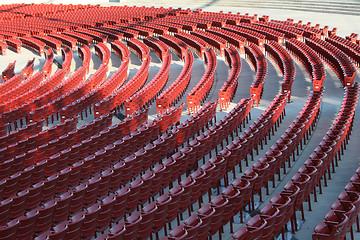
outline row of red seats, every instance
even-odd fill
[[[191,34],[198,37],[202,39],[209,44],[207,45],[211,47],[221,56],[224,56],[225,52],[224,53],[225,46],[226,48],[227,41],[220,37],[214,34],[200,30],[197,29],[189,33]]]
[[[42,127],[43,123],[41,122],[36,122],[27,125],[12,132],[5,136],[1,136],[0,145],[0,149],[5,148],[9,145],[15,144],[15,143],[25,139],[42,131]]]
[[[321,185],[320,180],[327,170],[330,175],[330,167],[335,165],[340,154],[342,147],[347,141],[351,132],[353,119],[356,106],[358,101],[359,89],[358,82],[352,87],[345,88],[345,95],[342,106],[337,118],[319,145],[309,157],[305,163],[292,178],[285,186],[283,191],[277,194],[271,199],[269,204],[261,211],[262,215],[258,215],[249,220],[246,226],[242,227],[236,234],[242,237],[246,236],[254,238],[267,235],[271,235],[274,237],[278,234],[283,231],[283,225],[290,220],[293,231],[297,229],[295,210],[301,210],[303,215],[303,201],[310,198],[310,193],[314,191],[314,196],[316,199],[315,190],[315,186],[319,184],[321,194]],[[271,215],[267,215],[263,210],[267,210],[272,208],[276,211],[271,211]],[[325,184],[326,186],[326,177],[324,177]],[[234,238],[237,239],[244,239],[242,238]],[[260,225],[258,222],[262,222]]]
[[[47,119],[47,116],[51,116],[57,114],[60,109],[67,103],[67,98],[73,90],[77,89],[85,80],[86,68],[81,67],[68,78],[58,87],[51,90],[45,94],[39,97],[32,102],[29,103],[30,109],[34,109],[31,111],[27,111],[26,116],[27,122],[31,123],[32,122],[39,121],[44,118]]]
[[[253,24],[261,26],[268,28],[273,29],[284,34],[286,39],[291,39],[295,38],[297,40],[301,41],[303,38],[303,31],[301,30],[295,29],[291,27],[276,23],[270,22],[257,22]]]
[[[354,64],[358,67],[360,67],[360,53],[350,46],[343,42],[335,39],[336,38],[326,38],[325,40],[333,45],[337,48],[344,52],[347,56],[353,60]]]
[[[62,122],[67,118],[75,116],[79,114],[84,110],[88,108],[93,104],[102,100],[101,94],[96,94],[98,88],[103,84],[106,79],[109,68],[107,64],[102,64],[96,72],[85,82],[81,84],[78,88],[74,90],[72,94],[67,97],[67,103],[59,112],[60,117]]]
[[[93,93],[96,94],[100,94],[97,98],[97,102],[93,105],[94,111],[94,117],[96,118],[100,116],[109,112],[109,108],[102,108],[101,105],[102,101],[103,101],[109,97],[110,97],[113,92],[121,86],[123,85],[127,78],[128,74],[129,61],[128,60],[124,61],[123,61],[121,65],[115,73],[98,89]]]
[[[128,40],[127,39],[127,44],[131,51],[138,56],[138,58],[142,61],[146,60],[149,56],[150,51],[146,44],[140,41],[135,38],[134,39]]]
[[[5,41],[8,47],[9,48],[13,50],[17,53],[21,53],[21,46],[22,42],[19,40],[15,38],[9,38],[5,39]]]
[[[326,74],[325,69],[323,63],[314,50],[304,43],[294,39],[288,39],[285,44],[286,47],[288,51],[296,55],[299,59],[312,79],[313,83],[313,91],[317,91],[321,90]]]
[[[343,52],[328,42],[317,38],[306,38],[305,43],[319,53],[324,59],[333,69],[340,79],[344,87],[345,86],[352,86],[354,81],[355,76],[357,71],[355,67],[347,55]]]
[[[187,55],[188,45],[181,40],[173,36],[166,34],[162,34],[164,35],[159,36],[159,40],[167,44],[171,51],[175,54],[182,60],[184,60],[185,56]]]
[[[45,79],[52,74],[52,66],[54,58],[54,56],[53,52],[51,48],[49,48],[45,53],[46,58],[46,62],[44,64],[42,68],[42,73],[43,71],[44,77]]]
[[[53,32],[48,35],[49,36],[58,40],[62,42],[63,45],[67,46],[73,51],[77,50],[76,49],[77,40],[76,39],[66,35],[58,33]]]
[[[111,53],[107,46],[102,42],[99,42],[99,43],[95,45],[95,54],[102,60],[102,64],[108,64],[109,62]]]
[[[285,34],[277,31],[276,30],[267,28],[262,26],[246,23],[241,23],[237,26],[240,26],[244,28],[258,32],[263,35],[265,36],[268,41],[272,40],[277,42],[280,44],[282,44],[284,42]]]
[[[77,44],[82,44],[88,46],[90,48],[91,48],[93,39],[89,36],[88,35],[73,31],[69,30],[68,31],[64,31],[60,34],[62,35],[66,35],[73,38],[77,40]]]
[[[107,39],[108,39],[107,35],[100,33],[96,31],[93,31],[89,29],[83,28],[78,28],[74,30],[74,31],[88,36],[92,38],[95,44],[96,43],[107,43]]]
[[[265,51],[274,59],[276,63],[283,75],[284,76],[282,86],[282,92],[285,93],[290,92],[288,100],[290,102],[292,86],[293,82],[295,78],[296,71],[295,67],[294,62],[289,53],[278,43],[274,41],[270,41],[267,43],[265,43]]]
[[[87,45],[83,45],[80,47],[78,47],[78,54],[80,58],[81,60],[82,58],[82,66],[86,68],[86,73],[90,73],[89,72],[91,57],[91,52],[88,46]]]
[[[60,131],[66,130],[73,131],[76,127],[76,122],[74,122],[74,119],[69,119],[63,123],[55,126],[47,130],[45,130],[30,136],[13,144],[7,146],[1,149],[0,153],[2,158],[2,162],[4,162],[23,154],[23,153],[27,154],[30,150],[35,149],[44,144],[47,140],[51,141],[59,137],[64,134]],[[30,164],[32,162],[29,160]]]
[[[76,131],[71,121],[68,121],[63,128],[72,132],[72,136],[60,132],[61,136],[54,139],[36,148],[32,148],[29,143],[24,147],[31,150],[26,153],[21,153],[8,161],[3,165],[7,167],[8,171],[2,183],[1,198],[8,198],[14,195],[30,186],[38,183],[43,179],[63,170],[70,164],[71,165],[75,163],[84,156],[88,156],[87,151],[79,152],[79,149],[84,148],[88,148],[93,145],[97,144],[98,139],[93,140],[91,144],[86,135],[90,135],[85,132],[95,128],[100,131],[109,126],[109,119],[111,122],[112,115],[108,115],[94,123]],[[36,140],[41,141],[37,134],[32,137]],[[42,136],[43,136],[49,132],[41,132]],[[53,157],[57,151],[62,152]],[[99,124],[104,124],[104,126],[99,126]],[[94,153],[97,148],[93,148]],[[74,142],[70,141],[72,137]]]
[[[49,47],[53,49],[56,53],[60,52],[61,44],[62,44],[61,41],[58,40],[54,38],[47,35],[42,35],[38,34],[40,35],[33,35],[34,38],[39,40],[43,42]]]
[[[215,53],[212,49],[205,51],[205,63],[207,66],[206,70],[200,81],[194,87],[187,96],[187,100],[189,115],[190,113],[191,112],[197,112],[201,105],[205,100],[211,89],[213,85],[216,66],[217,66],[217,59]]]
[[[2,79],[4,83],[5,82],[10,79],[15,75],[15,66],[16,60],[13,62],[8,64],[8,65],[3,71],[1,77],[2,75]],[[2,94],[5,92],[3,91],[0,93]],[[5,84],[0,85],[2,86]]]
[[[243,37],[247,39],[248,44],[252,43],[257,45],[262,48],[265,41],[265,36],[257,32],[240,26],[228,25],[222,28],[223,29],[232,32]]]
[[[230,31],[225,30],[220,28],[216,28],[212,27],[212,28],[205,30],[208,32],[218,36],[226,40],[227,41],[227,45],[230,46],[230,44],[236,48],[242,53],[244,52],[244,48],[246,40],[245,38],[241,36]]]
[[[351,42],[351,41],[340,36],[338,36],[335,34],[332,35],[328,37],[342,43],[351,48],[358,53],[360,52],[360,46],[358,44]]]
[[[29,91],[10,101],[6,103],[3,114],[7,114],[8,112],[15,111],[19,111],[19,116],[18,114],[17,119],[18,119],[23,116],[21,111],[20,109],[27,109],[31,111],[34,109],[29,108],[29,103],[41,96],[45,94],[56,87],[58,87],[64,79],[65,75],[65,72],[61,69],[54,74],[53,75],[36,86],[32,86],[34,87]],[[8,119],[9,122],[15,121],[16,119]]]
[[[151,61],[151,57],[147,57],[143,62],[140,68],[134,76],[128,82],[118,89],[112,94],[107,98],[104,99],[97,103],[95,107],[95,111],[100,112],[100,111],[105,112],[109,112],[116,108],[120,106],[137,91],[144,85],[147,79],[149,72],[149,66]]]
[[[180,24],[164,21],[163,21],[160,19],[154,19],[149,23],[156,25],[163,26],[161,27],[165,27],[169,30],[167,31],[173,33],[178,33],[182,32],[181,29],[182,29],[182,25]]]
[[[185,91],[189,84],[191,77],[191,75],[194,59],[192,52],[188,52],[185,56],[184,61],[184,65],[183,69],[180,74],[174,82],[163,92],[157,97],[156,102],[157,115],[163,114],[166,111],[173,105],[177,103],[177,102]]]
[[[178,32],[180,33],[175,33],[174,36],[179,39],[186,43],[189,47],[190,49],[194,50],[194,51],[199,57],[203,58],[204,54],[205,51],[207,47],[207,43],[203,40],[197,37],[187,33],[183,32]]]
[[[86,29],[96,32],[97,32],[106,36],[107,36],[107,38],[112,40],[115,41],[117,40],[120,41],[122,40],[123,34],[117,32],[111,31],[111,30],[99,27],[90,27]]]
[[[10,91],[6,92],[2,97],[3,102],[5,103],[10,101],[13,99],[17,98],[23,94],[27,93],[29,91],[39,85],[40,83],[43,79],[43,74],[42,72],[38,72],[27,80],[23,82],[19,85]],[[11,117],[3,115],[2,118],[2,124],[6,123],[7,119],[7,118],[12,119]],[[1,106],[1,113],[5,112],[5,109],[6,105],[4,104],[2,105]]]
[[[6,81],[2,84],[1,83],[0,91],[0,95],[3,95],[10,91],[22,82],[22,75],[20,74],[16,74],[18,75],[15,75],[11,78]]]
[[[350,231],[352,240],[354,238],[352,225],[354,224],[355,220],[359,222],[358,214],[360,213],[360,191],[359,186],[360,178],[360,168],[358,168],[355,173],[351,178],[349,183],[345,186],[345,190],[339,195],[337,200],[331,205],[331,210],[325,215],[324,220],[317,225],[314,229],[314,232],[312,238],[313,240],[330,239],[328,238],[337,239],[341,239],[345,238],[346,234]]]
[[[328,27],[324,27],[324,29],[320,29],[320,25],[318,24],[314,26],[311,26],[311,22],[309,22],[306,24],[302,24],[302,23],[301,19],[298,23],[294,23],[293,19],[288,19],[285,21],[273,20],[273,19],[269,22],[274,23],[280,24],[286,26],[287,26],[303,31],[303,36],[307,38],[313,37],[320,38],[325,34],[327,34],[327,31]]]
[[[120,26],[126,29],[127,30],[131,30],[137,32],[137,35],[140,37],[145,38],[152,37],[153,33],[153,30],[151,28],[147,28],[140,25],[126,24],[125,24],[118,23],[114,25],[116,26]]]
[[[150,82],[128,99],[126,100],[124,104],[126,115],[130,115],[139,109],[143,108],[146,105],[159,95],[162,89],[164,88],[169,76],[171,60],[173,55],[168,54],[164,60],[162,66],[159,71]]]
[[[164,62],[166,60],[168,53],[169,49],[167,45],[163,42],[157,39],[152,37],[147,37],[149,38],[144,38],[143,41],[149,48],[153,49],[153,50],[155,54],[160,60]]]
[[[142,23],[137,23],[140,25],[146,28],[154,30],[153,31],[153,35],[158,37],[168,33],[168,28],[164,26],[153,24],[150,22],[140,22]]]
[[[70,72],[71,65],[73,58],[73,53],[69,47],[65,46],[65,47],[61,49],[61,51],[63,62],[61,66],[63,70],[64,69],[66,76],[68,76]]]
[[[119,33],[121,33],[123,35],[123,39],[128,40],[137,39],[139,34],[139,32],[129,28],[125,28],[125,26],[118,26],[106,24],[105,24],[101,27]]]
[[[174,18],[169,16],[168,17],[162,18],[161,21],[164,22],[169,22],[176,25],[180,26],[183,31],[195,31],[193,30],[197,29],[197,23],[192,21],[184,21],[183,19],[179,19],[179,17]]]
[[[225,109],[225,110],[229,107],[231,100],[233,97],[236,91],[238,85],[238,81],[242,66],[240,56],[238,50],[231,46],[230,48],[226,48],[225,51],[225,59],[231,70],[231,71],[227,80],[223,85],[219,91],[219,99],[220,109]]]
[[[24,80],[26,80],[33,75],[33,68],[34,66],[35,58],[31,59],[33,60],[29,60],[23,69],[21,74],[22,74]]]
[[[111,42],[111,50],[114,54],[118,56],[121,61],[128,61],[130,56],[130,52],[128,48],[127,48],[125,44],[118,40]]]
[[[257,104],[257,106],[260,102],[262,96],[264,83],[266,78],[268,69],[267,62],[265,56],[258,46],[253,43],[249,44],[251,45],[245,46],[245,54],[246,56],[250,61],[256,71],[256,76],[251,86],[250,87],[250,96],[254,99]]]
[[[29,37],[23,36],[25,37],[20,37],[19,39],[22,43],[22,45],[24,45],[28,47],[29,48],[33,49],[38,52],[40,56],[42,56],[44,52],[45,45],[46,44],[41,41],[31,37]]]

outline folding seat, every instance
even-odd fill
[[[19,180],[18,186],[18,190],[21,191],[31,186],[32,182],[32,177],[34,170],[34,166],[31,166],[26,168],[21,172],[21,176]]]
[[[233,216],[237,214],[241,209],[242,205],[241,203],[242,201],[242,197],[241,192],[232,186],[231,185],[225,189],[222,193],[222,197],[223,196],[228,200],[228,204],[226,204],[223,214],[222,221],[222,225],[226,225],[229,221],[230,219],[230,231],[232,234],[233,230],[232,226],[233,222]]]
[[[167,211],[172,199],[170,195],[166,193],[157,198],[156,200],[156,204],[158,208],[158,209],[156,212],[156,214],[153,221],[153,233],[155,233],[157,234],[165,225],[167,218]]]
[[[82,226],[81,235],[82,239],[92,239],[95,234],[96,230],[98,216],[101,210],[101,206],[100,203],[96,203],[85,209],[85,217]]]
[[[105,159],[106,149],[101,149],[94,153],[95,157],[94,163],[93,164],[92,173],[96,173],[100,171],[103,167],[107,167],[110,166],[111,161],[110,160],[112,159]]]
[[[58,173],[58,179],[56,183],[56,193],[61,193],[65,192],[68,188],[69,183],[69,179],[71,171],[71,169],[72,168],[68,167],[62,170]]]
[[[138,235],[139,231],[139,227],[142,219],[141,213],[139,212],[137,212],[126,218],[125,223],[125,231],[123,237],[123,239],[136,239]]]
[[[38,210],[35,209],[31,211],[26,213],[25,215],[18,218],[19,222],[19,225],[17,233],[18,239],[28,239],[32,238],[35,233],[35,228],[37,219],[39,215],[39,214]]]
[[[67,222],[67,227],[65,239],[79,239],[81,235],[82,227],[85,217],[85,213],[83,212],[79,212],[74,215],[70,217],[68,221],[64,221]]]
[[[21,215],[25,213],[26,207],[26,203],[29,193],[29,189],[28,191],[27,189],[20,192],[13,196],[12,197],[13,202],[12,202],[10,210],[10,214],[12,219],[16,218]]]
[[[36,207],[40,204],[42,195],[42,191],[45,185],[43,181],[38,183],[37,183],[28,188],[29,194],[26,203],[26,209],[32,209]]]
[[[346,228],[344,229],[344,233],[345,233],[349,232],[358,215],[357,213],[358,211],[355,206],[355,205],[349,202],[346,202],[337,200],[332,204],[331,209],[331,210],[335,210],[334,211],[343,213],[348,217],[349,221]]]
[[[6,179],[6,183],[5,187],[3,191],[3,196],[6,198],[10,197],[15,194],[18,190],[18,184],[21,177],[21,173],[19,172],[12,175],[8,178]]]
[[[12,166],[11,167],[12,173],[16,173],[24,169],[24,163],[27,156],[26,153],[21,153],[23,154],[20,154],[14,157]]]
[[[70,206],[70,213],[73,213],[78,211],[82,209],[84,205],[84,200],[85,194],[87,190],[87,183],[82,183],[82,184],[77,186],[77,187],[72,190],[73,191],[73,195]]]
[[[69,177],[69,186],[75,186],[79,184],[80,183],[81,173],[84,165],[84,161],[82,160],[71,165],[71,171]]]
[[[53,196],[54,196],[55,192],[56,192],[56,188],[57,182],[59,178],[57,174],[56,174],[49,177],[44,180],[44,186],[42,190],[41,200],[43,201],[47,201],[49,199]]]
[[[215,212],[212,218],[211,219],[210,225],[211,227],[209,231],[210,236],[214,235],[215,233],[219,231],[220,227],[222,226],[223,214],[226,207],[229,203],[229,201],[223,195],[219,195],[212,199],[210,203],[211,205],[215,210]],[[219,232],[220,236],[219,236],[221,239],[221,231]]]
[[[155,202],[151,202],[143,208],[142,207],[141,213],[142,219],[139,226],[138,235],[138,239],[148,239],[150,235],[151,237],[153,226],[153,220],[158,209],[158,208]]]
[[[122,178],[122,185],[124,185],[130,181],[132,177],[135,170],[134,169],[135,165],[137,161],[136,156],[134,155],[130,155],[124,159],[125,164],[123,169]]]
[[[187,230],[184,225],[180,225],[178,226],[169,233],[169,237],[166,237],[166,239],[192,239],[188,237],[188,233]]]
[[[56,200],[56,207],[55,209],[53,221],[56,222],[58,222],[64,220],[68,217],[70,210],[70,204],[73,196],[73,192],[71,190],[60,195]]]
[[[202,222],[202,224],[199,230],[197,235],[197,239],[199,240],[208,239],[206,238],[210,235],[211,223],[212,219],[215,213],[215,209],[210,205],[212,204],[207,204],[205,205],[197,211],[197,215],[201,218]]]
[[[3,225],[9,220],[11,215],[10,216],[10,211],[12,203],[13,203],[13,199],[12,198],[8,198],[2,201],[1,200],[0,207],[0,224]]]
[[[68,149],[63,150],[60,152],[60,156],[58,160],[58,171],[60,171],[65,168],[69,165],[69,157],[71,153],[72,149],[70,148],[66,148]]]
[[[104,233],[108,235],[104,238],[103,239],[112,240],[119,240],[123,239],[123,236],[126,230],[125,227],[125,222],[121,222],[117,224],[116,225],[109,229],[109,233]],[[99,237],[95,239],[102,239],[101,237],[102,235]]]
[[[273,235],[274,237],[279,233],[282,231],[284,223],[284,219],[288,210],[289,206],[291,207],[290,202],[291,204],[291,200],[290,198],[283,195],[277,194],[275,196],[271,198],[270,203],[271,203],[276,207],[279,209],[279,214],[277,215],[273,229]]]
[[[14,161],[13,157],[12,159],[10,159],[0,163],[0,178],[1,180],[6,178],[10,176],[13,173],[11,172],[15,173],[17,173],[12,171],[12,168]]]
[[[88,187],[86,193],[85,192],[84,203],[85,205],[89,205],[95,202],[98,196],[98,189],[101,179],[102,178],[98,175],[89,179],[88,183]]]
[[[197,169],[198,163],[198,158],[196,158],[196,152],[193,148],[188,145],[181,149],[180,152],[184,154],[186,158],[187,165],[184,164],[184,167],[186,167],[186,169],[190,169],[192,168]]]
[[[36,230],[37,232],[41,232],[49,228],[53,223],[53,215],[55,211],[57,204],[56,200],[50,200],[50,201],[43,203],[37,208],[39,215],[36,222]]]
[[[1,240],[12,239],[17,239],[18,229],[20,224],[18,219],[16,219],[9,222],[2,226],[0,226],[0,238]]]
[[[348,218],[344,213],[338,212],[332,210],[327,213],[325,217],[325,221],[323,221],[317,225],[314,229],[313,239],[321,239],[325,238],[332,239],[339,239],[347,233],[345,232],[344,234],[344,229],[345,229],[349,222]]]
[[[122,173],[124,168],[125,162],[123,161],[116,163],[112,168],[114,172],[113,173],[111,177],[110,185],[110,189],[111,191],[115,191],[120,187],[122,180]]]
[[[261,216],[260,215],[256,215],[250,219],[246,224],[246,225],[249,230],[251,234],[251,239],[261,239],[262,232],[264,231],[264,227],[265,228],[267,223],[265,219],[261,218]]]
[[[105,198],[101,201],[101,210],[98,216],[97,229],[97,231],[102,232],[108,227],[111,221],[111,213],[114,205],[116,201],[116,195],[114,194],[111,195]]]
[[[143,181],[142,187],[141,185],[140,190],[138,202],[139,205],[143,205],[149,199],[151,192],[152,182],[153,180],[156,176],[154,172],[153,171],[149,171],[147,172],[141,176],[141,180]]]
[[[264,227],[261,234],[261,239],[271,239],[273,234],[273,227],[275,223],[275,221],[277,217],[280,212],[278,208],[273,205],[274,204],[268,203],[260,212],[260,217],[263,218],[266,222],[266,226],[264,226]]]
[[[155,166],[152,171],[155,173],[155,178],[153,179],[151,193],[150,191],[150,196],[153,197],[158,194],[161,189],[163,189],[164,184],[165,185],[167,186],[166,180],[168,182],[171,176],[169,175],[164,175],[167,174],[167,170],[165,166],[162,164],[158,164],[160,165]]]
[[[183,195],[182,193],[181,196],[180,205],[179,209],[180,213],[182,213],[187,209],[189,208],[191,204],[192,192],[196,182],[194,179],[189,176],[187,178],[180,182],[180,184],[184,189]],[[190,209],[189,210],[190,212]]]
[[[34,239],[39,240],[55,240],[64,239],[66,235],[67,227],[68,229],[67,222],[68,221],[64,221],[56,225],[50,230],[48,230],[42,233],[37,237]]]
[[[45,171],[45,176],[48,177],[56,173],[58,169],[58,163],[60,158],[60,154],[50,156],[47,160],[47,163]]]
[[[189,218],[185,220],[184,225],[188,234],[187,235],[188,239],[195,239],[203,222],[202,221],[200,217],[196,214],[194,214],[189,217]]]

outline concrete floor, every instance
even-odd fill
[[[207,11],[228,11],[264,15],[268,15],[273,19],[283,20],[289,17],[306,22],[310,21],[314,24],[318,23],[322,26],[337,27],[339,36],[349,35],[351,32],[360,33],[359,16],[340,14],[330,14],[299,11],[279,10],[256,8],[232,7],[233,1],[226,0],[200,1],[191,1],[173,2],[166,0],[153,1],[145,0],[124,0],[119,4],[136,5],[191,8],[192,9],[201,8]],[[328,182],[328,187],[323,189],[323,194],[318,194],[318,202],[312,202],[313,211],[308,211],[307,205],[304,203],[305,215],[305,222],[299,221],[301,229],[293,235],[288,234],[286,239],[310,239],[314,228],[324,217],[337,197],[354,173],[360,162],[360,157],[358,149],[360,145],[359,109],[357,110],[353,131],[349,144],[335,173]],[[273,195],[281,191],[283,187],[297,171],[319,143],[334,120],[340,108],[344,92],[337,77],[331,70],[326,68],[327,76],[324,82],[325,90],[321,107],[321,114],[315,130],[307,144],[285,175],[282,175],[281,181],[277,181],[275,188],[270,188],[270,195],[265,195],[261,203],[256,196],[256,212],[260,211],[269,201]],[[312,87],[311,81],[307,73],[299,63],[295,61],[296,69],[296,78],[293,85],[292,100],[286,107],[286,117],[272,138],[255,159],[255,161],[263,155],[281,135],[295,118],[305,103]],[[272,100],[281,89],[282,76],[273,62],[268,59],[268,74],[265,82],[263,98],[259,106],[252,109],[252,120],[245,126],[248,127],[264,111]],[[20,73],[22,68],[26,65],[27,61],[35,57],[35,71],[39,71],[46,60],[28,49],[23,48],[21,55],[8,50],[6,56],[0,56],[0,70],[5,69],[9,62],[16,60],[15,73]],[[249,97],[249,88],[255,76],[254,70],[247,60],[241,54],[242,66],[237,92],[230,109],[243,98]],[[229,68],[222,57],[218,57],[218,65],[215,80],[207,101],[216,101],[218,92],[229,73]],[[186,103],[186,96],[201,78],[205,70],[203,59],[196,57],[194,63],[192,78],[189,86],[181,101]],[[174,55],[170,70],[170,76],[166,88],[174,81],[182,70],[183,63]],[[148,82],[153,78],[161,67],[161,63],[155,55],[151,53],[152,60]],[[128,80],[134,75],[141,64],[137,57],[131,53]],[[90,74],[94,73],[101,63],[99,59],[92,50],[93,55],[90,67]],[[110,64],[110,76],[121,63],[117,56],[112,56]],[[81,60],[75,51],[72,66],[72,73],[80,66]],[[229,232],[229,224],[224,227],[223,239],[231,239],[232,234]],[[150,109],[149,121],[156,117],[156,111],[153,103]],[[242,226],[239,222],[239,218],[235,217],[234,229],[236,230]],[[115,2],[95,1],[104,5],[120,5]],[[181,121],[189,117],[185,105]],[[79,122],[80,126],[92,120],[91,116]],[[226,113],[218,111],[217,117],[218,121]],[[251,218],[250,213],[245,213],[245,220]],[[360,233],[355,233],[355,239],[360,239]],[[56,55],[56,59],[61,62],[61,55]],[[237,170],[236,178],[243,175]],[[194,204],[194,213],[198,208],[197,204]],[[184,215],[184,220],[189,216],[187,211]],[[218,234],[214,234],[213,239],[218,239]],[[205,204],[208,200],[207,196],[203,198]],[[212,199],[218,194],[213,191]],[[54,63],[53,72],[58,68]],[[165,234],[161,230],[160,237]],[[359,76],[356,76],[356,81],[359,81]],[[176,220],[171,225],[176,226]],[[118,120],[114,117],[114,123]],[[221,189],[227,187],[223,185]],[[250,166],[254,163],[250,162]]]

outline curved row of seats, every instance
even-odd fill
[[[269,41],[263,46],[265,46],[265,50],[275,61],[277,65],[282,73],[284,77],[282,85],[282,92],[285,93],[289,92],[289,101],[290,101],[292,86],[296,73],[294,62],[290,55],[281,45],[274,41]]]
[[[189,52],[185,55],[184,60],[184,65],[183,69],[177,79],[163,92],[158,96],[156,100],[156,104],[157,114],[161,114],[168,109],[172,105],[176,104],[177,102],[184,93],[188,86],[191,78],[191,75],[193,67],[194,58],[192,52]]]
[[[250,45],[246,46],[245,47],[245,54],[246,56],[250,61],[256,71],[256,77],[250,87],[250,96],[254,99],[257,104],[257,106],[260,102],[263,92],[264,83],[267,75],[268,68],[266,59],[264,54],[256,44],[250,43]]]
[[[313,90],[316,91],[320,91],[323,85],[323,81],[324,81],[326,75],[325,70],[323,63],[314,50],[302,42],[299,41],[294,39],[288,39],[285,43],[285,45],[289,52],[290,52],[296,55],[299,59],[312,79],[313,83]]]
[[[311,37],[313,38],[306,38],[304,42],[320,54],[332,68],[335,68],[335,72],[341,80],[343,86],[353,86],[354,78],[357,72],[356,68],[352,63],[348,56],[343,52],[328,42],[317,38]]]
[[[219,101],[220,109],[225,109],[225,110],[229,107],[231,100],[234,96],[238,85],[238,81],[241,70],[242,64],[241,66],[241,61],[239,53],[234,47],[230,47],[225,49],[225,54],[226,60],[231,70],[231,71],[227,80],[223,85],[219,91]]]
[[[254,239],[263,237],[272,236],[274,237],[283,231],[283,225],[291,221],[292,231],[297,229],[295,213],[296,210],[301,210],[303,215],[303,202],[309,198],[311,192],[313,192],[317,184],[321,185],[320,178],[326,174],[330,174],[330,168],[332,164],[334,172],[335,161],[337,162],[337,154],[339,157],[343,145],[346,145],[346,140],[351,133],[352,124],[355,110],[357,104],[359,92],[359,86],[357,82],[353,87],[349,87],[345,89],[345,95],[343,101],[342,107],[337,118],[318,146],[305,163],[285,186],[283,191],[274,195],[269,204],[264,207],[261,211],[261,215],[257,215],[248,221],[246,225],[239,229],[233,236],[234,239],[245,239],[247,236]],[[326,175],[324,179],[326,186]]]
[[[197,112],[201,105],[205,100],[211,89],[213,85],[215,75],[215,71],[217,64],[217,59],[215,53],[212,49],[205,51],[205,63],[207,67],[204,74],[199,82],[193,88],[187,96],[187,102],[189,114],[191,112]]]

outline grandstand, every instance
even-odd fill
[[[169,1],[126,0],[119,2],[91,1],[87,5],[68,1],[34,4],[27,1],[0,6],[1,93],[0,110],[0,239],[287,239],[360,239],[359,219],[360,207],[360,158],[358,152],[360,141],[358,114],[360,47],[357,10],[359,4],[355,1],[308,1],[289,3],[273,0],[256,3],[246,0],[233,3],[226,0],[205,2],[189,1],[173,3]]]

